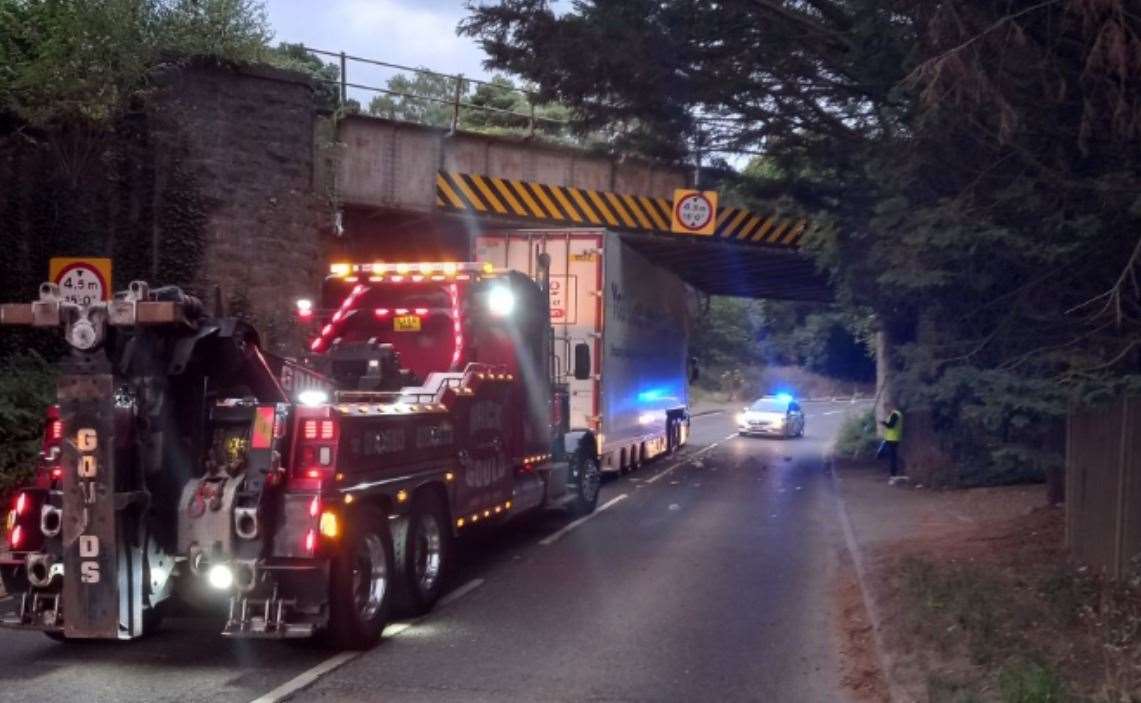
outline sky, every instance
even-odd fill
[[[404,65],[423,67],[450,74],[459,73],[476,78],[489,78],[489,73],[480,66],[485,55],[471,38],[456,36],[456,26],[465,15],[463,0],[266,0],[265,5],[276,40],[302,44],[306,46]],[[394,71],[350,62],[347,71],[349,82],[382,87]],[[363,104],[367,104],[369,95],[357,94]]]

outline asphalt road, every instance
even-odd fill
[[[842,701],[830,582],[844,544],[824,454],[843,416],[855,407],[847,403],[809,403],[806,438],[788,441],[735,437],[728,413],[695,418],[691,444],[681,456],[649,464],[633,474],[605,483],[596,515],[575,524],[559,512],[537,515],[510,527],[465,538],[451,584],[452,594],[423,620],[390,624],[386,640],[371,653],[342,655],[292,643],[224,640],[216,635],[221,621],[199,617],[171,619],[157,636],[140,642],[57,644],[36,633],[0,631],[0,701],[59,700],[110,701],[250,701],[275,691],[281,696],[305,683],[292,697],[303,701],[690,701],[705,700]]]

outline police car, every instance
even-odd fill
[[[800,406],[790,394],[783,393],[760,397],[736,416],[737,428],[740,435],[777,436],[788,438],[803,436],[805,429],[805,416]]]

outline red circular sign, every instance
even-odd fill
[[[712,203],[701,193],[691,193],[679,199],[675,207],[675,220],[685,228],[694,231],[700,231],[709,225],[714,215],[714,209]]]
[[[109,298],[108,284],[99,270],[92,265],[80,262],[75,262],[64,267],[59,273],[55,282],[59,287],[61,297],[68,302],[80,305],[85,305]]]

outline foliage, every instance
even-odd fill
[[[691,350],[702,367],[723,367],[752,365],[762,361],[756,342],[762,333],[762,320],[756,303],[742,299],[717,297],[709,300],[708,308],[700,312],[691,339]]]
[[[67,120],[106,124],[130,107],[130,98],[145,87],[148,74],[157,64],[176,56],[213,56],[221,59],[248,61],[263,58],[270,33],[262,4],[253,0],[103,0],[95,3],[82,0],[0,0],[0,113],[9,112],[28,125],[45,126]]]
[[[865,460],[875,457],[880,441],[876,431],[876,422],[874,411],[870,409],[865,412],[847,417],[841,426],[837,436],[834,449],[837,456],[848,459],[859,460]]]
[[[458,127],[464,130],[492,134],[539,136],[547,140],[566,142],[576,141],[568,128],[571,116],[569,109],[557,103],[532,103],[530,95],[505,76],[496,75],[486,82],[462,81],[459,86],[459,98],[462,104],[458,116]],[[422,68],[412,78],[399,73],[387,80],[385,88],[393,94],[378,94],[369,103],[367,113],[377,116],[439,127],[450,127],[452,123],[458,78],[432,73]]]
[[[44,359],[35,353],[18,353],[0,359],[0,495],[31,476],[41,441],[46,408],[54,399],[54,370]]]
[[[369,114],[387,118],[439,127],[450,127],[453,111],[452,103],[455,96],[457,78],[420,71],[410,78],[400,73],[392,77],[386,83],[387,89],[401,95],[377,94],[368,105]],[[461,97],[466,95],[470,85],[466,81],[460,89]]]
[[[1141,38],[1141,17],[1127,0],[1069,0],[997,2],[905,0],[888,7],[873,0],[818,0],[797,4],[773,0],[584,2],[556,15],[543,0],[502,0],[475,6],[461,29],[481,41],[494,67],[512,72],[541,87],[541,97],[568,104],[588,125],[625,127],[620,144],[667,157],[682,157],[699,141],[705,149],[745,149],[766,154],[735,186],[744,196],[766,201],[785,200],[817,222],[807,246],[833,280],[840,304],[852,315],[868,307],[895,350],[898,400],[912,411],[931,411],[933,428],[959,462],[1002,473],[1019,465],[1046,468],[1060,460],[1056,426],[1071,398],[1104,395],[1135,383],[1141,367],[1141,296],[1136,277],[1141,251]]]
[[[758,365],[781,366],[798,365],[816,373],[839,380],[865,382],[874,379],[874,364],[869,354],[865,332],[863,340],[851,331],[857,324],[844,312],[816,304],[773,301],[752,301],[738,298],[714,297],[709,300],[708,308],[701,312],[691,340],[691,348],[703,367],[728,370]]]
[[[1033,663],[1007,667],[999,676],[999,688],[1003,703],[1064,703],[1070,699],[1066,692],[1064,683],[1056,672],[1041,665]]]
[[[267,61],[281,68],[298,71],[309,75],[313,82],[314,92],[314,103],[317,110],[327,112],[336,110],[339,100],[339,90],[338,83],[340,75],[340,69],[334,64],[323,61],[316,55],[308,51],[303,44],[282,42],[265,56]]]

